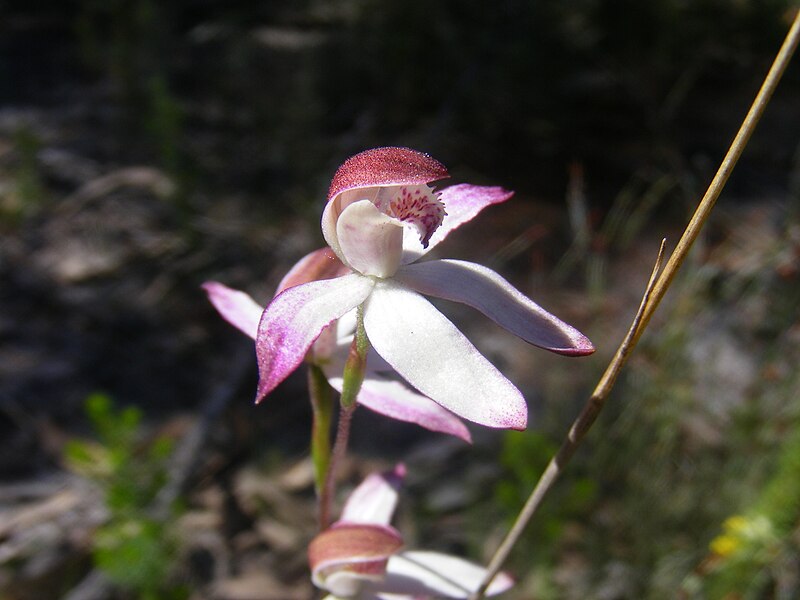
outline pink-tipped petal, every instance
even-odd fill
[[[393,470],[381,473],[374,473],[368,476],[349,496],[342,510],[340,522],[382,525],[389,525],[398,501],[398,492],[407,472],[404,464],[398,464]]]
[[[261,316],[256,341],[256,348],[259,371],[259,382],[256,402],[260,401],[290,374],[303,360],[308,350],[326,326],[363,302],[370,293],[374,283],[370,278],[355,274],[351,274],[339,278],[312,282],[289,288],[274,298]]]
[[[524,429],[527,422],[527,407],[520,391],[488,361],[451,322],[418,293],[388,280],[377,282],[364,308],[364,323],[367,335],[376,351],[410,384],[442,406],[465,419],[490,427]]]
[[[379,186],[425,184],[449,177],[447,170],[443,165],[428,155],[418,151],[402,147],[381,147],[364,151],[349,158],[338,168],[332,180],[328,195],[329,200],[348,189]]]
[[[357,397],[357,402],[372,411],[396,420],[415,424],[434,432],[443,433],[457,437],[468,443],[472,441],[471,434],[465,424],[454,414],[427,397],[417,393],[400,382],[388,380],[369,372]],[[342,376],[331,376],[328,380],[333,388],[341,393],[342,383]]]
[[[341,214],[336,225],[337,236],[343,259],[355,270],[362,274],[380,277],[390,277],[398,268],[402,254],[403,226],[399,221],[380,212],[373,203],[367,200],[360,200],[348,206]]]
[[[486,207],[503,202],[511,198],[515,192],[498,187],[477,186],[469,184],[459,184],[442,189],[439,193],[439,198],[444,205],[446,213],[441,225],[431,236],[428,246],[424,248],[421,243],[413,245],[413,241],[405,240],[406,247],[402,263],[407,264],[416,260],[431,250],[441,242],[455,229],[474,218]]]
[[[375,412],[394,419],[419,425],[431,431],[453,435],[471,444],[471,435],[467,427],[457,416],[430,399],[411,390],[400,382],[371,378],[365,380],[357,399],[359,403]]]
[[[318,280],[330,279],[347,274],[349,270],[336,256],[329,247],[324,247],[308,254],[299,260],[282,279],[278,285],[275,295],[290,287]]]
[[[404,551],[389,558],[386,575],[383,581],[367,584],[367,591],[391,594],[407,594],[414,597],[459,599],[468,598],[470,594],[476,591],[486,573],[486,569],[473,563],[455,556],[429,551]],[[495,595],[506,591],[512,587],[514,583],[510,576],[500,572],[493,580],[487,591],[487,595]]]
[[[225,320],[251,338],[256,339],[260,319],[264,309],[247,294],[241,291],[235,290],[217,282],[205,282],[202,287],[208,295],[209,301]]]
[[[463,303],[480,311],[502,327],[530,343],[557,353],[573,356],[580,356],[594,353],[594,347],[587,337],[542,308],[519,291],[493,270],[474,263],[455,260],[433,260],[404,266],[397,272],[395,279],[423,294]]]

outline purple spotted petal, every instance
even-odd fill
[[[235,327],[250,337],[256,339],[260,319],[264,309],[247,294],[241,291],[235,290],[217,282],[206,282],[202,286],[207,293],[210,301],[223,318]]]
[[[273,299],[261,317],[256,340],[256,348],[259,370],[259,382],[256,402],[260,401],[291,373],[303,360],[308,350],[326,326],[363,302],[369,294],[374,284],[372,279],[354,273],[338,278],[311,282],[287,289]]]
[[[469,341],[457,328],[417,292],[388,280],[377,282],[364,307],[364,323],[367,335],[376,351],[407,381],[421,392],[450,411],[468,420],[491,427],[525,429],[527,420],[527,409],[523,396]]]
[[[441,242],[456,228],[474,218],[486,207],[503,202],[511,198],[514,192],[498,187],[477,186],[469,184],[460,184],[445,188],[439,192],[439,198],[444,205],[446,214],[441,225],[432,235],[426,249],[420,243],[413,247],[406,241],[406,247],[402,263],[407,264],[416,260],[431,250]]]
[[[466,304],[480,311],[504,328],[530,343],[564,355],[578,356],[594,353],[593,344],[580,332],[543,309],[520,292],[493,270],[474,263],[455,260],[433,260],[404,266],[397,272],[395,279],[421,293]]]

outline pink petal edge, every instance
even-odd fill
[[[374,285],[371,279],[354,273],[338,278],[311,282],[286,289],[272,300],[265,310],[260,320],[256,342],[256,350],[259,369],[259,380],[256,402],[260,401],[299,366],[311,346],[326,326],[363,302],[369,295]]]
[[[244,292],[230,288],[218,282],[211,281],[205,283],[201,286],[206,292],[211,303],[214,307],[226,321],[253,339],[256,339],[259,324],[264,308],[254,301],[249,295]]]
[[[276,295],[288,288],[312,281],[330,279],[341,276],[351,271],[340,261],[329,247],[324,247],[309,253],[296,262],[278,284],[275,294]]]
[[[411,389],[401,382],[387,379],[369,370],[369,365],[367,375],[357,398],[359,404],[376,413],[397,420],[418,425],[430,431],[452,435],[461,439],[468,443],[472,443],[470,431],[458,416],[429,398]],[[329,383],[336,391],[341,393],[343,382],[341,375],[331,373],[325,368]]]
[[[476,217],[480,212],[489,206],[507,201],[513,196],[514,192],[495,186],[479,186],[468,184],[458,184],[442,189],[439,193],[439,198],[445,206],[446,215],[441,225],[432,235],[426,249],[419,243],[415,244],[410,240],[405,241],[406,253],[403,259],[404,265],[414,261],[426,254],[440,243],[453,231],[460,226]]]
[[[461,439],[468,443],[472,442],[471,434],[465,424],[454,414],[429,398],[410,389],[401,382],[381,379],[377,377],[365,379],[357,399],[360,404],[375,412],[394,419],[418,425],[431,431],[452,435]]]
[[[479,264],[458,260],[447,259],[429,261],[403,266],[394,278],[422,294],[462,303],[475,308],[499,325],[527,342],[559,354],[571,356],[581,356],[593,353],[595,349],[589,339],[579,331],[542,308],[518,290],[496,272]]]

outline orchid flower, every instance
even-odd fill
[[[484,568],[455,556],[431,551],[400,551],[403,544],[402,535],[390,525],[398,498],[398,489],[405,475],[405,467],[399,464],[392,472],[370,475],[350,495],[342,511],[341,519],[317,536],[309,545],[309,560],[315,585],[332,593],[323,600],[354,598],[360,600],[422,600],[430,598],[466,598],[477,589],[486,573]],[[493,580],[487,591],[487,595],[499,594],[511,588],[514,582],[506,573],[500,573]]]
[[[357,397],[358,403],[373,411],[394,419],[417,424],[430,430],[449,434],[470,442],[471,435],[464,423],[456,416],[428,398],[417,393],[391,377],[391,368],[372,350],[368,357],[367,374]],[[356,323],[355,310],[340,317],[331,327],[325,328],[309,350],[307,360],[320,367],[333,388],[341,392],[343,384],[342,374],[346,358],[352,341]],[[250,337],[256,339],[260,319],[264,309],[247,294],[230,288],[218,282],[207,282],[203,286],[212,304],[228,322]],[[278,285],[276,295],[290,287],[318,279],[335,277],[348,269],[326,248],[312,252],[296,263]]]
[[[584,335],[538,306],[494,271],[474,263],[454,260],[417,261],[455,230],[490,205],[506,201],[513,194],[501,188],[461,184],[435,191],[429,184],[449,176],[445,167],[429,156],[406,148],[377,148],[352,156],[338,169],[332,181],[322,219],[322,233],[332,252],[350,272],[337,278],[310,281],[285,289],[274,298],[260,318],[256,341],[259,375],[257,402],[264,398],[301,363],[326,326],[360,306],[363,310],[363,324],[370,343],[379,356],[417,390],[450,411],[470,421],[492,427],[522,429],[527,426],[527,409],[522,393],[487,360],[452,323],[426,300],[422,294],[468,304],[525,341],[561,354],[576,356],[593,353],[594,347]]]

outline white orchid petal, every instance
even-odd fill
[[[392,555],[387,565],[387,573],[384,581],[365,584],[365,591],[393,594],[407,594],[417,597],[430,597],[460,599],[466,598],[479,587],[486,573],[486,569],[462,558],[437,552],[423,551],[407,551]],[[514,582],[506,573],[499,573],[490,585],[486,595],[495,595],[511,589]]]
[[[384,214],[369,200],[360,200],[348,206],[339,217],[336,226],[338,240],[344,260],[355,270],[362,274],[380,277],[391,277],[399,266],[402,253],[403,231],[404,227],[400,221]]]
[[[340,522],[386,525],[390,524],[398,499],[398,491],[406,474],[405,465],[399,464],[393,470],[381,473],[374,473],[368,476],[349,496],[342,510]]]
[[[527,407],[520,391],[488,361],[451,322],[418,293],[391,281],[378,281],[365,305],[364,320],[367,335],[375,349],[400,375],[421,392],[454,413],[468,420],[490,427],[524,429],[527,421]]]
[[[244,292],[230,288],[218,282],[206,282],[202,286],[207,293],[210,301],[214,307],[225,320],[251,338],[256,339],[259,324],[264,308],[253,300],[249,295]]]
[[[530,343],[561,354],[570,355],[585,355],[593,352],[594,348],[586,336],[542,308],[519,291],[493,270],[478,264],[455,260],[433,260],[405,266],[397,272],[395,279],[423,294],[463,303],[480,311],[504,328]]]
[[[324,208],[321,221],[321,225],[323,236],[329,246],[334,253],[342,262],[346,264],[338,237],[337,228],[337,224],[341,214],[349,205],[358,201],[365,200],[374,204],[381,189],[378,187],[369,187],[367,188],[359,188],[348,190],[342,193],[328,202]]]
[[[256,349],[259,368],[258,402],[292,372],[303,360],[308,350],[326,326],[363,302],[370,292],[374,284],[372,279],[356,274],[350,274],[339,278],[312,282],[289,288],[274,298],[262,314],[256,340]]]

